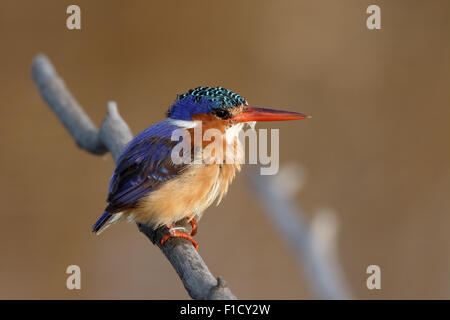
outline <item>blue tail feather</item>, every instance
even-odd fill
[[[102,215],[93,226],[92,228],[92,232],[96,233],[100,231],[105,224],[112,218],[112,214],[107,212],[104,212]]]

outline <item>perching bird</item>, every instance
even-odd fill
[[[242,147],[236,138],[245,122],[291,120],[309,118],[303,114],[248,106],[245,99],[232,91],[219,87],[199,87],[179,96],[167,112],[167,119],[151,126],[136,136],[127,146],[119,158],[113,175],[110,181],[109,193],[107,199],[108,204],[103,214],[93,226],[92,231],[98,234],[104,227],[123,220],[134,221],[149,225],[155,228],[165,225],[170,231],[161,241],[162,246],[170,237],[182,237],[191,241],[197,249],[198,245],[192,237],[197,231],[196,221],[200,219],[204,210],[217,199],[220,203],[242,162],[237,159],[234,163],[216,161],[211,163],[173,163],[172,150],[180,141],[171,141],[172,133],[178,129],[184,129],[192,136],[196,125],[201,124],[202,134],[207,130],[213,128],[220,131],[225,145],[238,143],[237,150],[234,154],[237,158],[242,157]],[[188,233],[173,227],[174,223],[187,217],[192,225],[192,232]],[[194,150],[194,142],[192,138],[191,144],[192,160],[197,155],[199,150]],[[212,141],[203,141],[200,148],[204,148]]]

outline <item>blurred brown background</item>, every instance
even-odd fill
[[[103,298],[176,299],[188,297],[180,281],[167,261],[132,224],[115,225],[97,238],[90,233],[90,228],[104,208],[108,181],[114,165],[109,155],[99,158],[78,149],[69,135],[40,97],[30,77],[31,61],[38,52],[47,54],[76,97],[98,125],[103,118],[108,99],[117,101],[121,113],[135,134],[160,119],[178,94],[200,85],[224,86],[242,94],[252,105],[287,108],[313,115],[310,121],[279,123],[281,164],[299,162],[308,170],[308,182],[297,198],[310,217],[321,207],[333,208],[340,221],[338,253],[348,285],[356,298],[450,298],[450,196],[450,113],[449,102],[450,1],[444,1],[205,1],[31,1],[1,0],[0,5],[0,95],[1,99],[0,138],[1,151],[0,298],[87,299]],[[242,174],[222,204],[209,209],[200,224],[200,252],[214,274],[223,276],[238,298],[293,299],[314,298],[295,259],[263,214]],[[80,265],[82,272],[82,290],[67,291],[65,269],[70,264]],[[370,291],[366,288],[366,267],[371,264],[381,265],[383,289]],[[69,31],[66,27],[66,7],[75,3],[81,7],[82,31]],[[382,30],[371,31],[366,28],[366,9],[371,3],[381,6]]]

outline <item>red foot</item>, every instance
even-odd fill
[[[184,238],[188,240],[192,243],[196,250],[198,250],[198,243],[193,239],[192,234],[186,233],[188,232],[183,232],[172,228],[175,228],[172,226],[168,226],[169,228],[169,234],[165,235],[160,242],[162,247],[164,244],[168,239],[177,237]]]
[[[189,215],[187,216],[186,217],[190,223],[191,225],[191,236],[194,236],[197,232],[197,223],[195,218],[191,218]]]

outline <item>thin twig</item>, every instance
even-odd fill
[[[93,154],[100,155],[109,151],[116,161],[127,143],[132,139],[132,134],[127,124],[121,117],[114,102],[108,103],[106,116],[99,131],[80,105],[68,90],[63,81],[57,74],[49,59],[44,55],[39,55],[34,58],[31,73],[41,95],[70,133],[79,147]],[[225,281],[218,276],[217,280],[211,273],[201,257],[188,240],[179,238],[172,239],[165,244],[163,248],[159,244],[161,239],[167,232],[167,228],[152,229],[147,226],[138,224],[139,230],[161,249],[178,274],[190,296],[194,299],[230,300],[236,298],[227,287]],[[185,219],[179,223],[187,229],[191,226]]]

